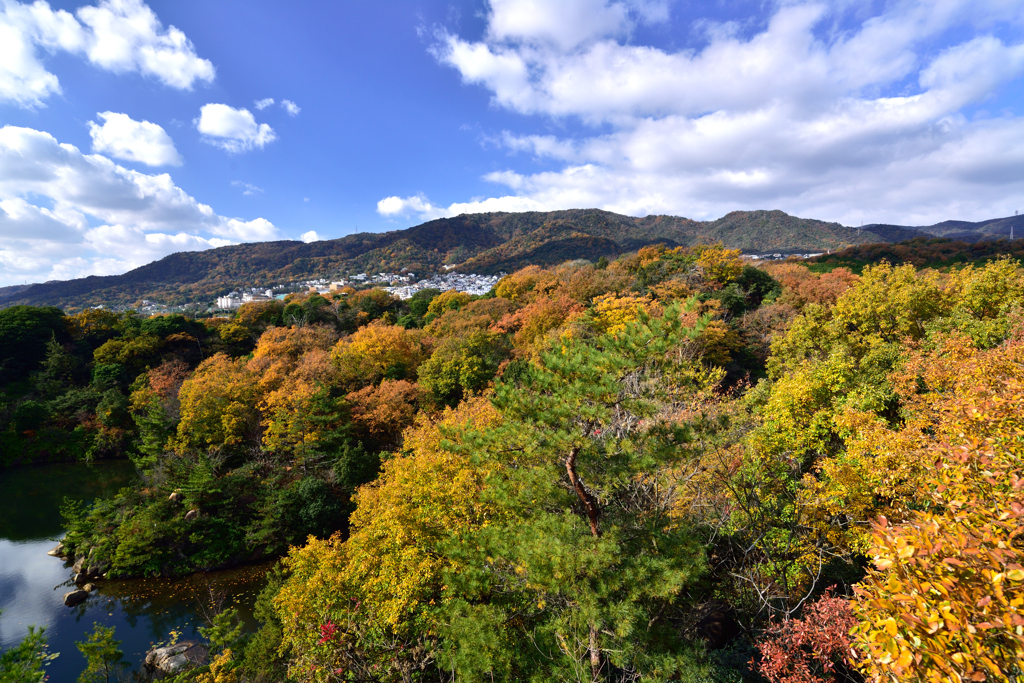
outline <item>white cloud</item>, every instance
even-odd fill
[[[192,44],[182,31],[172,26],[165,29],[153,11],[140,0],[103,0],[99,5],[79,7],[75,15],[63,10],[54,10],[43,0],[28,5],[12,0],[4,0],[0,6],[0,98],[25,107],[40,106],[50,95],[62,92],[58,78],[47,70],[40,59],[40,50],[50,53],[63,51],[82,56],[95,66],[117,73],[135,72],[155,78],[166,85],[180,89],[190,89],[198,81],[211,83],[216,73],[211,62],[198,57]]]
[[[104,0],[98,7],[86,6],[77,10],[78,18],[92,31],[87,31],[87,52],[89,60],[100,67],[116,72],[136,71],[153,76],[168,86],[181,89],[190,89],[197,80],[211,82],[215,73],[212,63],[197,56],[193,46],[183,32],[171,25],[165,30],[153,11],[140,0]]]
[[[236,109],[224,104],[207,104],[202,107],[200,117],[195,120],[195,125],[206,141],[231,153],[238,153],[262,147],[276,139],[276,134],[268,124],[257,124],[253,115],[246,109]]]
[[[47,71],[37,57],[37,47],[53,50],[81,51],[84,47],[85,42],[83,29],[72,15],[64,11],[53,12],[46,4],[24,5],[18,3],[4,2],[0,7],[0,100],[6,100],[25,107],[38,106],[50,95],[61,91],[57,77]]]
[[[667,2],[608,2],[604,0],[563,0],[557,3],[546,0],[491,0],[488,35],[493,42],[520,41],[535,44],[551,44],[562,50],[569,50],[594,38],[629,35],[637,20],[646,22],[663,21],[668,18]]]
[[[487,40],[473,42],[445,33],[433,50],[441,62],[457,68],[466,82],[483,85],[494,93],[495,103],[522,113],[577,117],[592,123],[677,114],[690,116],[723,109],[738,110],[756,109],[777,100],[794,101],[806,107],[829,103],[837,98],[860,94],[861,89],[889,85],[913,73],[923,58],[916,50],[929,39],[967,19],[984,24],[1006,17],[1011,5],[1024,12],[1024,3],[1014,0],[969,3],[964,0],[898,3],[890,13],[871,18],[856,29],[827,43],[814,32],[835,18],[827,5],[815,3],[786,3],[773,14],[764,30],[746,39],[727,34],[714,35],[704,50],[669,51],[614,40],[618,28],[591,32],[593,41],[581,49],[540,48],[528,37],[513,42],[514,33],[502,29],[495,40],[495,25],[513,8],[553,31],[566,30],[556,16],[569,8],[604,4],[595,0],[577,0],[543,12],[532,12],[534,0],[502,0],[492,4]]]
[[[0,284],[121,272],[176,251],[204,249],[239,241],[275,239],[279,235],[276,227],[264,218],[244,220],[222,216],[175,185],[168,174],[150,175],[127,169],[98,154],[86,155],[70,144],[61,144],[48,133],[6,125],[0,129]]]
[[[1019,39],[1024,0],[910,0],[886,5],[875,13],[849,3],[788,2],[776,5],[758,30],[695,20],[691,29],[706,39],[699,49],[667,50],[631,42],[637,22],[663,20],[668,9],[593,0],[541,3],[536,0],[490,0],[484,37],[475,41],[442,32],[432,51],[441,63],[457,69],[465,83],[486,87],[496,105],[522,114],[580,121],[585,127],[577,134],[521,135],[509,130],[491,137],[513,154],[529,154],[558,169],[530,174],[505,169],[484,176],[506,190],[499,196],[441,206],[422,196],[386,198],[377,204],[381,215],[429,218],[466,211],[544,209],[596,206],[631,214],[668,213],[708,219],[738,208],[781,208],[796,214],[846,221],[930,222],[954,217],[980,219],[1008,213],[1024,200],[1024,117],[1013,113],[990,119],[970,113],[991,97],[1016,86],[1024,75],[1024,43]]]
[[[15,239],[31,241],[57,241],[76,240],[79,234],[87,228],[87,224],[80,214],[66,214],[62,216],[56,215],[52,210],[31,204],[18,196],[0,200],[0,239]]]
[[[263,193],[264,189],[252,184],[241,181],[232,181],[230,185],[243,189],[242,195],[246,196],[252,196]]]
[[[264,241],[276,239],[279,235],[277,228],[267,219],[259,218],[247,221],[232,218],[223,220],[219,226],[210,232],[240,241]]]
[[[150,166],[173,165],[181,165],[182,161],[170,137],[162,127],[148,121],[135,121],[125,114],[107,111],[96,114],[103,120],[103,126],[90,121],[89,125],[93,151],[106,154],[116,158],[143,163]]]
[[[425,220],[451,215],[444,207],[434,206],[422,196],[415,196],[403,198],[396,196],[390,196],[377,202],[377,212],[381,215],[387,217],[403,217],[417,214]]]
[[[311,230],[301,234],[300,238],[303,242],[308,243],[316,242],[322,240],[319,236],[316,231]]]
[[[285,99],[280,102],[281,107],[291,116],[296,116],[300,113],[301,109],[295,102]],[[253,101],[254,105],[257,110],[261,111],[275,104],[275,99],[270,97]]]

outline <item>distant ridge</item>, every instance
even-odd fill
[[[210,301],[236,287],[333,276],[343,273],[409,271],[423,275],[447,265],[463,271],[485,274],[509,272],[528,264],[548,265],[578,258],[612,257],[650,244],[663,243],[671,246],[718,243],[747,252],[824,252],[861,244],[902,241],[912,237],[937,235],[946,230],[998,235],[1017,218],[968,223],[951,221],[921,228],[881,225],[850,228],[837,223],[793,217],[779,210],[736,211],[711,222],[672,216],[631,217],[597,209],[576,209],[550,212],[496,213],[467,214],[430,221],[407,229],[380,233],[363,233],[307,244],[291,241],[240,244],[203,251],[176,253],[121,275],[85,278],[0,289],[0,307],[15,304],[54,305],[73,310],[97,304],[130,305],[144,298],[167,304]]]
[[[887,238],[882,241],[895,242],[903,241],[924,235],[952,239],[970,243],[992,239],[1007,238],[1011,237],[1011,226],[1015,237],[1024,237],[1024,216],[1011,216],[1013,217],[998,218],[977,222],[950,220],[926,226],[901,226],[882,224],[865,225],[863,229]],[[891,239],[887,236],[904,235],[898,239]]]

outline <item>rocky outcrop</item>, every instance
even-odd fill
[[[145,660],[145,669],[156,678],[161,678],[167,675],[174,675],[187,669],[205,663],[208,655],[206,648],[197,641],[186,640],[173,645],[157,648],[147,653]]]
[[[65,555],[64,546],[62,542],[59,542],[54,548],[47,552],[47,555],[54,557],[64,557]]]
[[[94,558],[94,553],[90,552],[87,556],[78,556],[72,567],[75,584],[80,585],[90,578],[104,578],[110,566],[107,563]]]
[[[67,606],[72,607],[82,603],[88,598],[89,594],[86,590],[78,589],[65,594],[63,598],[64,604]]]
[[[110,566],[103,562],[98,562],[89,565],[83,572],[88,576],[94,578],[104,578]]]

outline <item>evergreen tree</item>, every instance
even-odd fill
[[[680,307],[672,305],[659,319],[642,316],[619,332],[590,339],[562,338],[541,354],[539,363],[527,365],[497,387],[494,402],[506,420],[482,439],[505,445],[500,448],[474,448],[475,457],[502,462],[488,489],[496,505],[520,510],[524,517],[509,524],[485,525],[474,533],[452,539],[450,549],[461,569],[445,578],[458,598],[449,602],[439,628],[447,641],[439,664],[471,677],[491,672],[510,678],[565,680],[671,679],[687,669],[690,653],[668,616],[683,590],[703,573],[704,557],[691,529],[671,517],[670,502],[677,474],[693,454],[689,427],[658,418],[664,408],[701,387],[692,362],[680,362],[674,351],[696,338],[708,321],[705,317],[689,328],[682,323]]]
[[[0,683],[41,683],[46,680],[46,674],[44,668],[49,661],[57,657],[57,653],[51,654],[46,653],[47,640],[44,634],[46,628],[29,627],[27,636],[17,645],[7,650],[0,652]]]
[[[112,680],[119,680],[120,675],[129,664],[123,661],[124,654],[120,647],[122,642],[114,638],[115,632],[114,627],[103,627],[97,622],[85,641],[76,641],[76,646],[86,658],[87,665],[84,671],[78,676],[78,683],[94,683],[101,681],[108,683]]]

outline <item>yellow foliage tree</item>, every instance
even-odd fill
[[[847,411],[840,419],[851,432],[845,453],[823,462],[817,477],[806,477],[802,500],[807,523],[824,533],[833,546],[869,554],[874,563],[857,589],[853,607],[860,620],[855,630],[856,663],[872,680],[948,683],[976,680],[1016,681],[1024,661],[1024,450],[1024,340],[1014,337],[994,349],[980,349],[968,335],[960,333],[933,338],[931,347],[913,353],[890,379],[905,408],[899,430],[869,412]],[[869,530],[865,522],[881,514]]]
[[[114,312],[104,309],[91,308],[67,317],[68,329],[74,339],[82,339],[89,336],[98,336],[108,334],[113,335],[121,320],[121,316]]]
[[[179,453],[216,447],[236,447],[259,444],[260,434],[260,418],[257,406],[259,395],[256,381],[243,359],[234,360],[224,354],[217,354],[202,362],[193,374],[182,384],[179,394],[181,419],[179,423],[176,436],[172,438],[171,445]]]
[[[426,317],[431,320],[436,317],[448,311],[461,309],[471,302],[472,297],[468,294],[454,290],[449,290],[442,293],[433,298],[428,306]]]
[[[701,272],[702,278],[706,281],[715,283],[720,286],[724,285],[737,279],[742,274],[743,266],[741,258],[741,251],[737,249],[725,249],[720,246],[698,247],[699,253],[697,265]]]
[[[275,388],[264,395],[259,404],[263,416],[262,423],[264,427],[263,446],[271,452],[281,454],[293,454],[301,458],[309,451],[318,449],[326,435],[342,427],[343,416],[329,404],[330,389],[338,384],[338,373],[326,350],[315,348],[304,353],[291,370]],[[330,414],[325,414],[326,407]]]
[[[468,454],[448,441],[457,432],[466,435],[495,425],[501,418],[486,399],[473,399],[445,412],[437,422],[423,417],[407,432],[403,453],[386,461],[379,479],[357,490],[357,507],[351,518],[351,537],[344,542],[337,536],[327,540],[310,539],[305,547],[292,550],[285,562],[292,574],[275,600],[275,608],[283,625],[283,648],[289,648],[293,656],[291,673],[298,681],[334,681],[335,672],[360,674],[376,660],[389,662],[373,672],[380,680],[401,679],[402,672],[430,655],[416,635],[430,632],[433,608],[446,599],[443,572],[458,569],[436,547],[455,534],[506,518],[512,511],[495,509],[483,501],[482,490],[487,473],[471,462]],[[365,651],[377,643],[380,652]]]
[[[379,383],[383,379],[415,379],[417,367],[430,356],[431,340],[422,330],[408,329],[375,320],[339,342],[332,351],[331,357],[340,374],[340,380],[346,387],[357,389],[367,385]]]
[[[232,656],[232,649],[225,649],[220,655],[216,656],[210,664],[209,672],[201,674],[196,678],[196,683],[237,683],[238,679],[233,667]]]
[[[613,334],[626,329],[627,325],[638,320],[642,311],[650,312],[652,308],[652,303],[647,297],[625,296],[619,296],[612,294],[605,294],[595,298],[593,304],[593,325],[598,331]]]
[[[531,265],[501,279],[495,286],[496,295],[514,302],[522,302],[536,286],[541,277],[542,270],[539,266]]]
[[[334,330],[325,326],[306,326],[304,327],[272,327],[260,336],[248,367],[259,379],[261,393],[268,393],[277,390],[289,377],[303,356],[312,351],[331,351],[338,337]]]
[[[160,338],[151,334],[144,334],[137,337],[128,339],[120,338],[110,339],[94,351],[94,359],[96,363],[105,364],[121,364],[135,371],[141,371],[153,358],[162,345]]]

